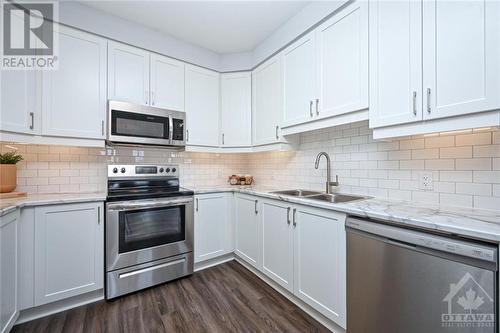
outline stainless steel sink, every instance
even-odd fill
[[[305,198],[310,199],[324,201],[334,203],[340,203],[353,201],[358,200],[367,199],[367,197],[351,195],[339,194],[328,194],[322,193],[324,194],[312,195],[308,196]]]
[[[306,190],[302,190],[298,189],[299,190],[292,190],[274,191],[269,193],[285,195],[289,196],[302,197],[304,197],[313,195],[317,195],[321,194],[321,192],[315,191]]]

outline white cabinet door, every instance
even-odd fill
[[[321,118],[333,116],[368,108],[368,1],[356,1],[319,26],[316,30],[317,54],[317,80],[318,94],[315,103],[317,114]]]
[[[251,116],[251,72],[242,72],[238,73],[221,74],[221,145],[224,147],[240,147],[251,146],[252,125]]]
[[[42,71],[42,134],[49,136],[58,136],[101,139],[105,138],[106,96],[106,41],[93,35],[65,27],[60,25],[58,34],[59,42],[58,70]]]
[[[346,291],[345,236],[345,215],[329,211],[297,205],[294,209],[295,238],[294,249],[294,294],[299,298],[333,321],[345,328],[346,324],[346,300],[345,295]]]
[[[232,252],[231,245],[232,232],[231,223],[232,220],[231,215],[230,199],[227,193],[218,193],[214,194],[200,195],[195,196],[194,234],[195,240],[194,249],[195,263],[210,259]]]
[[[422,120],[422,2],[410,0],[396,1],[374,0],[369,3],[369,15],[370,35],[369,39],[370,59],[370,127],[381,127],[418,121]]]
[[[179,111],[184,111],[184,91],[185,87],[184,76],[184,63],[167,57],[155,54],[151,54],[151,105],[156,107]]]
[[[423,2],[424,42],[424,80],[425,98],[424,119],[432,119],[459,115],[496,109],[500,108],[500,5],[497,1],[451,1],[436,0]]]
[[[259,145],[280,142],[280,127],[283,120],[282,83],[282,74],[280,57],[277,56],[267,61],[252,72],[252,87],[253,100],[252,104],[253,112],[253,135],[254,145]]]
[[[17,262],[18,258],[17,251],[19,209],[13,212],[0,217],[0,305],[0,332],[9,332],[16,320],[18,315],[17,302]]]
[[[103,268],[104,249],[103,236],[103,203],[80,203],[61,205],[35,207],[35,272],[34,276],[35,282],[35,307],[44,304],[103,288],[104,273]]]
[[[188,145],[209,146],[219,146],[219,74],[213,71],[190,65],[186,65],[185,71],[186,85],[185,91],[186,97],[185,103],[187,128],[186,138]]]
[[[303,37],[283,51],[281,60],[283,64],[283,118],[284,116],[283,125],[285,126],[298,124],[310,119],[315,115],[314,104],[316,97],[316,61],[315,57],[316,51],[315,44],[314,31]]]
[[[1,84],[0,101],[0,130],[10,132],[30,134],[40,134],[38,107],[36,103],[36,72],[31,70],[2,70],[0,73]]]
[[[261,269],[261,247],[259,207],[259,201],[256,197],[237,194],[235,196],[235,222],[236,236],[235,251],[238,256],[256,268]]]
[[[293,292],[293,228],[291,223],[292,205],[285,202],[271,200],[262,200],[262,268],[264,273],[277,283],[291,292]]]
[[[108,42],[108,99],[126,101],[140,104],[149,105],[149,91],[150,53],[144,50],[115,42]]]

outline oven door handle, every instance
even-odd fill
[[[193,202],[193,197],[183,197],[181,198],[170,198],[167,200],[146,200],[142,202],[133,201],[112,203],[108,203],[106,207],[108,211],[129,211],[141,209],[157,208],[166,207],[177,206]]]

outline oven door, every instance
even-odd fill
[[[106,208],[107,219],[106,224],[106,263],[107,271],[123,268],[193,251],[193,223],[194,217],[192,196],[184,197],[168,198],[107,203]]]

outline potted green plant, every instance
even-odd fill
[[[10,151],[12,152],[0,153],[0,193],[4,193],[11,192],[16,189],[17,183],[17,169],[16,165],[19,161],[23,160],[23,157],[14,151]]]

